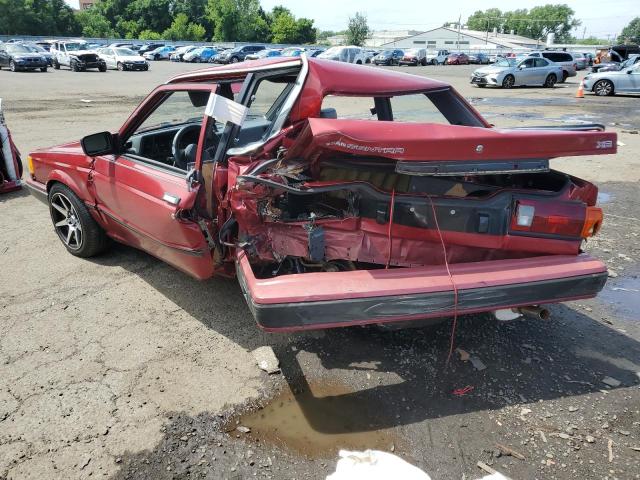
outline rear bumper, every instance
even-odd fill
[[[267,331],[278,332],[414,320],[454,315],[454,295],[450,280],[443,266],[346,272],[297,274],[265,279],[255,278],[246,256],[242,253],[237,260],[237,273],[245,298],[259,326]],[[586,255],[573,256],[549,256],[515,260],[504,260],[452,265],[451,272],[458,291],[457,312],[463,314],[483,312],[504,308],[551,303],[593,297],[602,290],[607,279],[607,269],[603,263]]]

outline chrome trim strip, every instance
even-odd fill
[[[301,92],[309,71],[309,63],[306,54],[302,53],[300,57],[302,63],[302,67],[295,83],[294,87],[284,103],[282,108],[278,116],[274,121],[271,127],[271,132],[268,138],[264,140],[260,140],[238,148],[231,148],[225,153],[230,156],[237,155],[244,155],[256,150],[280,133],[281,129],[289,115],[294,104]]]
[[[188,81],[188,79],[200,77],[205,73],[209,73],[212,75],[219,75],[232,74],[236,73],[240,76],[241,75],[258,71],[273,70],[295,66],[300,64],[300,60],[289,61],[280,63],[270,64],[258,67],[249,67],[241,69],[225,69],[214,67],[206,69],[203,69],[183,75],[179,75],[169,80],[166,84],[170,84],[178,82]],[[301,62],[304,64],[306,59]]]
[[[138,235],[143,236],[166,248],[174,250],[187,255],[200,257],[204,256],[204,251],[200,249],[191,249],[173,246],[159,240],[145,233],[141,232],[134,227],[121,221],[112,214],[99,207],[95,208],[101,213],[104,214],[117,223]]]

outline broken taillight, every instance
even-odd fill
[[[597,207],[587,207],[586,213],[586,217],[582,231],[581,236],[583,238],[587,238],[596,235],[599,231],[602,225],[603,217],[603,212],[601,208]]]
[[[603,216],[600,207],[585,207],[582,203],[570,202],[537,202],[533,200],[518,200],[511,223],[511,230],[517,232],[573,238],[587,238],[596,234],[600,228]]]

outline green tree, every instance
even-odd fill
[[[21,33],[26,33],[26,29],[25,20],[27,19],[28,15],[24,0],[0,0],[0,33],[7,35],[11,35]]]
[[[190,23],[188,16],[184,13],[178,13],[175,17],[170,27],[162,33],[162,38],[169,40],[188,40],[199,41],[203,40],[206,33],[204,27],[198,24]]]
[[[315,43],[317,33],[312,20],[305,18],[296,19],[289,10],[282,7],[276,7],[269,16],[272,21],[271,25],[272,41],[276,43]]]
[[[371,32],[365,15],[357,11],[354,16],[349,18],[348,27],[346,32],[347,44],[360,46],[363,45],[366,39]]]
[[[41,35],[76,35],[81,33],[81,27],[76,18],[72,9],[62,0],[0,0],[0,32],[6,34]]]
[[[138,39],[143,40],[161,40],[162,36],[158,33],[150,30],[144,30],[138,35]]]
[[[76,14],[76,18],[80,25],[82,30],[82,35],[87,37],[106,38],[119,36],[118,34],[107,19],[96,10],[93,8],[89,8],[89,9],[81,11]]]
[[[314,25],[314,20],[306,18],[300,18],[297,20],[298,38],[298,43],[306,44],[305,43],[311,44],[317,42],[317,34],[318,30]]]
[[[504,23],[502,24],[502,28],[505,33],[509,33],[513,30],[516,35],[528,35],[528,17],[529,13],[527,9],[517,9],[517,10],[505,12],[503,18]]]
[[[257,41],[262,42],[267,41],[267,37],[269,33],[268,23],[261,8],[258,0],[209,0],[205,9],[207,18],[213,25],[213,36],[216,41]]]
[[[490,8],[489,10],[483,11],[478,10],[469,17],[467,21],[467,27],[472,30],[487,31],[492,31],[494,28],[501,29],[504,21],[502,17],[502,13],[500,9],[496,8]]]
[[[619,37],[623,42],[628,43],[633,43],[637,44],[640,43],[640,17],[635,17],[622,31]]]
[[[562,4],[553,5],[547,4],[548,5],[534,7],[529,11],[528,20],[528,37],[536,39],[543,39],[550,33],[554,33],[556,41],[561,42],[569,40],[572,30],[582,23],[574,17],[575,13],[568,5]]]
[[[567,4],[548,4],[543,6],[534,7],[529,12],[525,9],[503,12],[496,8],[492,8],[485,11],[477,11],[466,21],[469,29],[484,31],[490,31],[495,28],[506,33],[512,30],[517,34],[536,39],[543,39],[550,33],[554,33],[558,41],[569,41],[571,31],[582,23],[575,16],[575,12]]]

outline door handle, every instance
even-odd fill
[[[175,206],[179,204],[180,200],[181,200],[180,197],[164,192],[163,199],[165,202]]]

